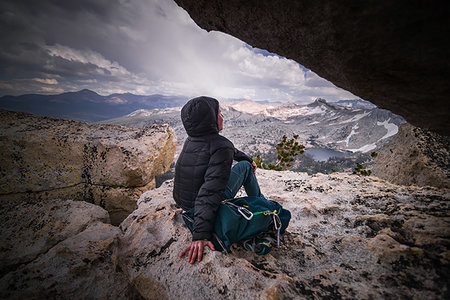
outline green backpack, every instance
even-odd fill
[[[219,208],[215,224],[212,242],[216,250],[229,253],[231,244],[241,241],[245,241],[244,246],[258,254],[265,254],[269,252],[271,248],[264,247],[268,243],[268,239],[260,237],[273,229],[276,233],[277,246],[280,247],[280,237],[285,231],[288,226],[291,216],[290,212],[274,201],[265,199],[264,197],[248,196],[239,198],[223,200]],[[183,218],[188,228],[193,232],[194,208],[183,213]],[[263,245],[263,251],[256,252],[255,249],[260,249],[259,244]]]

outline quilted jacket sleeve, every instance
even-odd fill
[[[217,213],[220,203],[222,199],[222,195],[226,187],[229,177],[234,154],[234,148],[230,147],[222,147],[212,151],[204,179],[205,179],[198,193],[195,203],[194,227],[193,234],[193,240],[210,240],[212,234]]]
[[[237,149],[234,149],[234,160],[239,161],[241,161],[245,160],[250,162],[251,163],[254,161],[248,155],[241,151]]]

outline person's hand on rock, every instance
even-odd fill
[[[213,245],[211,241],[203,240],[199,240],[197,241],[193,241],[188,247],[183,250],[179,256],[181,258],[183,257],[185,253],[189,251],[188,258],[188,260],[190,264],[194,264],[196,260],[199,262],[202,260],[203,256],[203,250],[205,246],[208,246],[211,250],[215,250]]]

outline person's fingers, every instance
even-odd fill
[[[192,256],[191,256],[189,261],[191,264],[195,263],[196,260],[198,255],[198,247],[199,247],[197,242],[196,242],[192,244]]]
[[[203,251],[205,246],[208,246],[211,250],[215,250],[214,244],[210,241],[195,241],[197,242],[192,242],[191,245],[184,249],[179,256],[180,258],[183,257],[185,253],[189,251],[188,256],[188,260],[190,264],[191,264],[195,263],[196,259],[199,263],[203,258]]]
[[[190,249],[190,246],[187,247],[183,250],[179,256],[179,258],[182,258],[186,252]]]
[[[210,249],[214,251],[215,249],[215,248],[212,242],[210,241],[209,240],[206,244]]]
[[[189,252],[188,260],[191,264],[192,263],[194,254],[195,252],[195,248],[194,244],[191,244]]]
[[[197,256],[198,258],[197,260],[199,263],[202,259],[203,255],[203,251],[204,245],[203,243],[199,243]]]

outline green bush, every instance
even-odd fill
[[[281,142],[277,144],[276,150],[277,154],[277,160],[276,164],[270,163],[266,164],[259,155],[256,157],[252,157],[258,167],[264,169],[276,170],[278,171],[287,170],[291,167],[291,163],[296,159],[294,159],[298,154],[302,154],[306,151],[303,145],[298,143],[298,135],[294,135],[292,139],[288,139],[286,135],[283,135]]]
[[[357,166],[354,168],[353,173],[353,174],[366,176],[370,176],[372,173],[372,171],[370,170],[366,170],[364,166],[360,163],[357,163]]]

